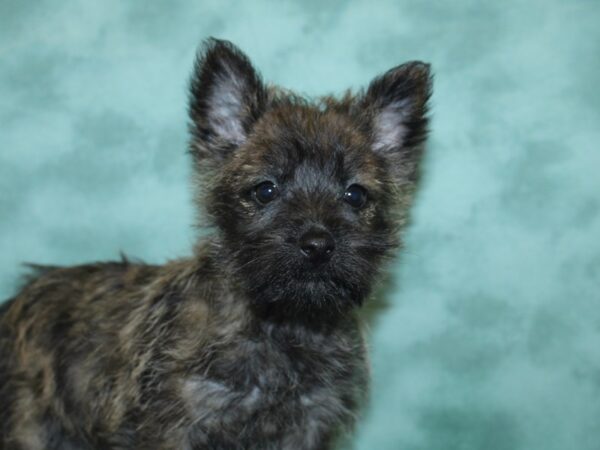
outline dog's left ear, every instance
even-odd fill
[[[244,143],[253,125],[263,112],[266,94],[260,77],[253,67],[248,57],[230,42],[211,38],[206,41],[198,55],[190,85],[190,97],[189,110],[192,136],[191,151],[197,161],[211,165],[223,161],[231,152]]]
[[[431,94],[432,80],[429,64],[416,61],[403,64],[392,69],[372,81],[362,99],[360,105],[368,119],[372,149],[388,158],[389,162],[396,176],[404,180],[413,180],[417,175],[418,164],[420,160],[422,145],[426,138],[428,130],[427,104]]]

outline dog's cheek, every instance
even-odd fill
[[[218,185],[210,191],[206,208],[215,225],[223,231],[228,236],[238,236],[242,233],[244,233],[248,223],[252,219],[253,213],[253,206],[250,199],[245,199],[240,195],[224,186]]]

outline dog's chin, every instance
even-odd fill
[[[361,305],[367,293],[366,288],[351,284],[335,278],[310,272],[303,275],[289,278],[273,279],[263,284],[259,283],[250,284],[248,293],[252,303],[257,311],[275,318],[295,320],[309,320],[313,322],[328,321],[344,316],[353,309]]]

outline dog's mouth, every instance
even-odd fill
[[[328,259],[311,260],[303,256],[294,246],[264,246],[258,252],[256,244],[252,253],[242,254],[243,258],[237,261],[240,272],[244,274],[244,284],[248,295],[253,304],[270,312],[284,315],[288,314],[292,317],[298,315],[336,315],[355,306],[360,305],[368,292],[369,280],[365,272],[350,264],[344,264],[343,248],[337,248],[335,253]],[[260,259],[256,259],[256,254],[263,255]]]
[[[326,267],[313,267],[312,266],[299,268],[293,275],[294,280],[301,282],[312,283],[332,283],[332,276],[329,275]]]

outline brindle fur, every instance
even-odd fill
[[[265,86],[245,55],[230,43],[212,39],[203,45],[190,86],[191,152],[196,170],[199,202],[214,233],[196,246],[194,256],[158,266],[122,261],[70,267],[34,267],[25,287],[0,309],[0,449],[178,449],[330,449],[338,435],[353,425],[369,379],[365,348],[356,309],[369,294],[385,257],[400,243],[398,237],[415,185],[427,123],[426,108],[431,82],[427,64],[415,62],[396,67],[372,82],[367,90],[338,99],[327,97],[311,102],[278,88]],[[336,242],[332,260],[318,267],[311,266],[299,252],[298,239],[307,229],[328,229]],[[259,205],[252,197],[253,186],[270,179],[280,187],[280,198],[267,205]],[[356,182],[368,190],[368,203],[360,210],[353,209],[340,198],[347,186]]]

